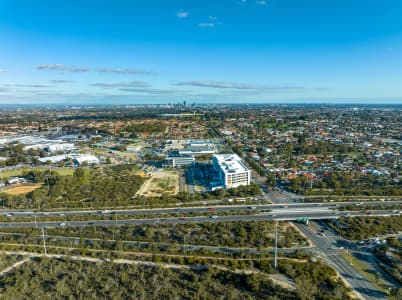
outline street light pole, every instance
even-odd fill
[[[274,261],[274,268],[276,271],[277,267],[277,249],[278,233],[278,222],[276,222],[275,229],[275,244]]]
[[[111,227],[113,227],[113,233],[112,231],[113,237],[113,242],[115,239],[115,230],[117,226],[117,211],[115,211],[115,225]]]
[[[4,186],[3,185],[3,180],[2,171],[0,168],[0,187]]]
[[[42,232],[42,237],[43,241],[44,253],[45,257],[47,254],[46,246],[45,237],[45,231],[44,227],[41,228]]]

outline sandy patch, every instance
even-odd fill
[[[4,189],[3,192],[10,195],[16,195],[25,194],[30,192],[40,187],[42,185],[40,184],[34,184],[30,185],[24,185],[16,186]]]
[[[139,196],[156,197],[164,195],[174,195],[178,194],[179,190],[179,171],[160,169],[152,173],[151,178],[146,181],[145,182],[138,191],[137,194]]]

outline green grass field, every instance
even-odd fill
[[[23,169],[19,169],[2,171],[3,180],[7,180],[10,177],[15,176],[19,176],[21,175],[26,171],[32,170],[29,168],[21,168]],[[74,168],[59,168],[55,169],[52,169],[52,172],[55,172],[62,176],[72,175],[74,171]],[[35,170],[44,171],[48,169],[49,168],[43,167],[38,167],[40,168],[35,168]]]

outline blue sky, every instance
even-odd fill
[[[142,0],[44,1],[0,0],[0,104],[36,103],[109,104],[165,103],[185,100],[189,102],[250,103],[402,103],[402,0],[171,0]]]

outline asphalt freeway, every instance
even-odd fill
[[[242,210],[248,210],[253,212],[253,214],[241,215],[233,215],[217,216],[214,212],[224,211],[225,207],[215,208],[213,211],[204,209],[200,210],[183,209],[170,211],[173,213],[179,213],[181,217],[171,217],[163,218],[159,217],[130,219],[118,219],[119,214],[127,214],[127,212],[115,211],[106,212],[111,216],[111,220],[98,220],[72,221],[65,221],[11,222],[13,221],[0,223],[0,228],[9,227],[7,228],[22,227],[45,227],[68,226],[100,226],[123,225],[150,224],[162,222],[169,223],[181,223],[190,222],[194,223],[211,222],[246,221],[259,221],[266,220],[289,221],[296,220],[303,217],[307,217],[311,220],[321,220],[338,218],[342,216],[346,216],[350,217],[367,215],[374,216],[383,216],[396,215],[395,211],[387,210],[359,211],[335,211],[321,207],[285,208],[272,209],[268,212],[261,212],[261,207],[254,206],[252,207],[243,207]],[[194,216],[192,217],[186,216],[186,213],[193,212],[200,212],[204,213],[207,211],[212,213],[208,216]],[[167,214],[163,208],[161,213],[156,210],[152,210],[153,214]],[[76,216],[83,212],[77,212],[77,214],[70,212],[69,216]],[[68,216],[66,211],[64,216]],[[114,212],[114,218],[112,215]],[[50,214],[45,216],[51,216]]]
[[[342,216],[353,212],[342,211],[338,211],[339,207],[355,205],[357,207],[363,204],[361,202],[333,202],[329,203],[300,203],[278,204],[246,205],[217,205],[209,207],[205,206],[168,208],[140,209],[134,209],[114,210],[116,209],[92,210],[52,211],[43,212],[20,210],[2,210],[0,213],[5,216],[22,217],[47,216],[47,217],[70,216],[88,216],[116,214],[119,215],[136,215],[159,214],[171,214],[180,213],[184,214],[193,213],[204,213],[208,211],[225,212],[236,212],[248,210],[271,211],[274,213],[275,211],[288,212],[294,212],[302,210],[307,212],[321,210],[332,215],[332,218]],[[367,211],[366,207],[385,206],[389,206],[402,205],[402,201],[377,201],[373,202],[365,202],[361,212],[368,214],[375,213],[375,211]],[[394,210],[389,210],[387,214],[395,214]]]

